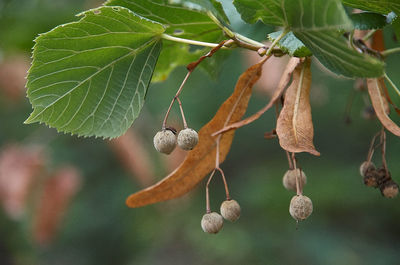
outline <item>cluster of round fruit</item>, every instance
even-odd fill
[[[230,199],[225,201],[221,204],[220,211],[221,215],[216,212],[210,212],[205,214],[202,218],[201,222],[201,226],[204,232],[212,234],[216,234],[222,229],[223,225],[223,218],[229,221],[234,222],[240,217],[241,211],[240,205],[234,200]]]
[[[383,167],[377,169],[374,164],[370,161],[366,161],[361,164],[360,169],[360,173],[362,177],[363,175],[364,184],[369,187],[379,188],[383,196],[387,198],[392,198],[396,197],[399,191],[399,187],[397,183],[392,179],[389,171]]]
[[[302,221],[308,218],[311,214],[313,210],[313,205],[311,200],[309,197],[302,195],[302,192],[297,193],[291,200],[289,210],[290,215],[297,221]],[[295,192],[299,189],[302,191],[302,188],[307,182],[306,176],[301,169],[289,169],[285,174],[283,178],[283,186],[288,190],[295,191]],[[296,182],[296,178],[299,183],[297,186]]]
[[[177,144],[181,149],[186,150],[192,150],[197,144],[199,139],[196,131],[190,128],[186,128],[180,131],[177,138],[176,135],[177,131],[173,128],[164,128],[157,133],[154,137],[153,141],[155,149],[160,153],[169,154],[174,150]]]

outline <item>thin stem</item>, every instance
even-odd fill
[[[370,163],[372,159],[374,151],[375,147],[374,149],[376,139],[381,133],[381,131],[380,131],[376,134],[375,134],[371,141],[367,157],[367,163]]]
[[[180,110],[182,117],[184,128],[185,130],[188,127],[187,124],[184,113],[181,101],[178,96],[177,98],[176,96],[176,99],[178,102]]]
[[[175,101],[179,96],[182,90],[182,89],[188,78],[192,72],[193,71],[189,71],[185,77],[179,88],[171,102],[169,107],[164,118],[162,126],[162,129],[165,129],[166,127],[167,118],[168,118],[170,112],[173,105]]]
[[[228,28],[223,25],[219,20],[211,11],[207,11],[207,14],[212,21],[220,27],[229,38],[233,38],[235,35],[235,33],[233,32]]]
[[[206,213],[211,213],[210,205],[209,192],[209,185],[214,175],[216,170],[214,169],[211,174],[206,184]]]
[[[397,48],[388,49],[384,51],[383,51],[380,53],[384,56],[387,56],[394,53],[400,52],[400,47],[395,47]]]
[[[295,173],[296,179],[296,191],[297,195],[302,195],[302,190],[299,183],[299,178],[297,172],[297,168],[295,154],[293,151],[292,155],[292,159],[294,167],[294,170],[296,170],[296,175]]]
[[[248,44],[252,44],[255,47],[261,48],[266,46],[262,43],[249,38],[238,33],[237,34],[236,32],[235,37],[238,39],[248,43]]]
[[[219,135],[216,140],[216,155],[215,166],[215,170],[218,170],[221,174],[224,184],[224,186],[226,194],[226,199],[229,200],[230,200],[230,197],[229,190],[225,176],[223,171],[220,167],[220,143],[221,135]]]
[[[381,145],[382,159],[382,164],[386,172],[386,176],[390,176],[389,175],[387,164],[386,157],[386,135],[384,127],[382,127],[381,134],[381,139],[382,147]]]
[[[223,170],[219,167],[215,169],[218,170],[221,174],[224,184],[226,195],[226,200],[231,200],[228,187],[227,183]]]
[[[293,170],[294,169],[292,160],[291,159],[289,152],[285,150],[286,155],[288,160],[289,168],[291,170]]]
[[[375,33],[377,30],[375,29],[370,31],[361,39],[365,42],[368,41]]]
[[[274,48],[277,44],[289,31],[289,29],[285,28],[281,34],[274,40],[266,52],[266,54],[264,55],[269,56],[271,54]]]
[[[349,35],[349,43],[351,48],[357,51],[359,50],[354,46],[354,40],[353,42],[354,34],[354,30],[352,30]]]
[[[385,78],[390,84],[399,96],[400,96],[400,91],[394,83],[388,76],[385,72],[384,78],[385,76]]]
[[[162,38],[168,40],[183,43],[200,46],[207,47],[211,47],[213,48],[218,46],[220,44],[214,43],[204,42],[200,41],[196,41],[194,40],[181,38],[172,36],[164,33],[164,34],[161,35]],[[228,49],[228,47],[223,46],[222,48]]]

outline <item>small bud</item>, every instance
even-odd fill
[[[210,212],[212,213],[208,213],[203,216],[201,222],[201,226],[204,232],[212,234],[216,234],[217,233],[222,229],[223,225],[223,217],[217,213],[215,212]]]
[[[310,216],[313,210],[313,207],[311,199],[306,196],[302,195],[296,195],[291,199],[289,211],[291,215],[295,220],[300,221],[304,220]]]
[[[367,171],[371,170],[375,170],[376,168],[373,162],[370,162],[366,161],[362,163],[360,167],[360,175],[364,177],[366,176]]]
[[[222,216],[227,220],[234,222],[238,219],[239,219],[241,213],[241,209],[240,206],[237,201],[233,200],[226,200],[221,204],[220,211]]]
[[[380,190],[383,196],[387,198],[392,198],[396,197],[399,191],[399,187],[397,183],[392,180],[389,180],[387,181],[381,185],[380,186]]]
[[[297,190],[296,185],[296,174],[298,174],[297,178],[298,177],[302,187],[303,186],[306,184],[307,180],[307,178],[305,174],[302,170],[298,169],[289,170],[291,169],[289,169],[285,174],[282,181],[283,181],[283,186],[288,190],[296,191]],[[301,178],[300,176],[301,174]]]
[[[164,129],[164,130],[157,132],[157,133],[154,137],[153,141],[155,149],[160,153],[169,154],[175,149],[176,143],[176,137],[173,131],[169,129]]]
[[[196,131],[192,129],[188,128],[184,129],[179,132],[177,142],[179,147],[184,150],[191,150],[197,145],[199,138],[198,140],[198,135]]]

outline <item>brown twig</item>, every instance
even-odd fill
[[[174,103],[176,100],[179,103],[184,125],[184,128],[187,128],[186,119],[185,121],[182,105],[180,102],[179,97],[186,82],[191,74],[195,69],[205,58],[210,57],[221,48],[223,47],[225,43],[232,42],[232,40],[224,40],[218,44],[219,45],[215,47],[205,55],[200,57],[197,61],[188,64],[186,68],[187,68],[188,72],[185,77],[175,95],[170,104],[163,121],[162,128],[163,130],[164,128],[165,130],[168,117]]]

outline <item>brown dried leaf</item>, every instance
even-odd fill
[[[320,153],[315,148],[313,142],[314,131],[313,126],[311,113],[310,98],[311,74],[310,63],[310,59],[306,59],[303,63],[297,66],[293,74],[293,81],[286,91],[284,105],[280,113],[277,123],[277,132],[280,144],[282,148],[289,152],[308,152],[319,157]]]
[[[2,205],[6,214],[11,218],[16,220],[21,218],[25,211],[29,196],[34,188],[34,185],[42,171],[45,165],[46,158],[43,150],[43,146],[23,146],[14,144],[3,148],[0,153],[0,202]]]
[[[213,133],[213,136],[226,132],[233,129],[237,129],[250,123],[251,123],[259,118],[268,110],[273,106],[280,97],[286,87],[290,81],[292,74],[295,69],[300,63],[301,59],[297,57],[292,57],[286,67],[282,75],[278,85],[273,95],[268,104],[256,113],[245,119],[225,127],[217,132]]]
[[[36,210],[33,223],[33,237],[36,242],[43,245],[49,244],[55,235],[62,219],[62,218],[66,211],[71,200],[78,190],[81,182],[81,176],[78,170],[72,166],[67,166],[57,170],[51,178],[47,179],[44,185],[41,197]]]
[[[389,106],[383,92],[384,81],[383,78],[376,78],[374,79],[367,79],[368,90],[371,100],[373,106],[378,118],[384,127],[391,132],[397,136],[400,136],[400,127],[393,122],[388,115]]]
[[[395,105],[391,99],[388,91],[384,81],[384,78],[380,78],[379,81],[381,85],[381,91],[384,93],[382,93],[385,97],[387,101],[394,109],[397,114],[400,115],[400,108],[399,108]],[[390,107],[388,106],[387,106],[388,108]]]
[[[175,198],[183,195],[192,189],[215,167],[216,147],[216,138],[211,136],[212,133],[219,130],[224,127],[241,119],[247,108],[253,86],[261,76],[262,67],[264,60],[248,69],[240,76],[233,93],[220,107],[218,111],[211,121],[206,124],[199,132],[199,142],[195,148],[189,152],[186,158],[178,168],[158,183],[143,190],[133,194],[128,197],[126,202],[129,207],[139,207]],[[234,135],[233,130],[222,135],[220,139],[220,163],[222,163],[229,151]]]

